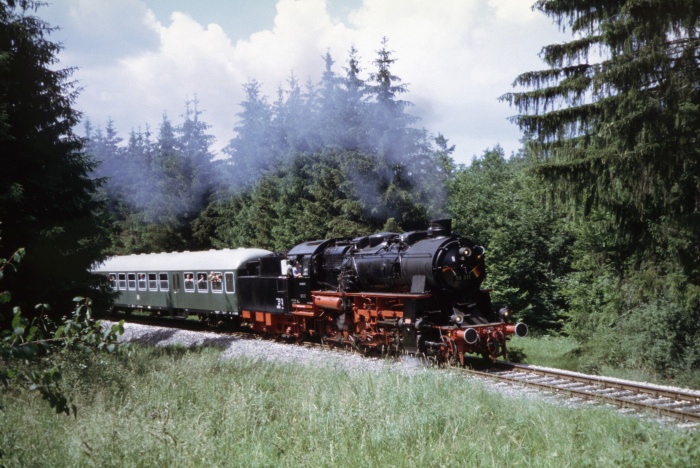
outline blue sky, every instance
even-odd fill
[[[39,10],[39,16],[61,29],[51,37],[66,47],[59,57],[63,67],[77,67],[74,77],[83,89],[75,105],[96,126],[103,126],[111,118],[123,139],[133,129],[157,129],[164,113],[176,124],[184,110],[184,102],[196,95],[216,141],[214,151],[226,145],[232,137],[245,82],[253,78],[262,83],[263,92],[272,99],[292,72],[302,82],[319,80],[323,69],[322,55],[329,50],[336,61],[335,72],[342,73],[348,50],[354,45],[368,74],[382,37],[386,36],[397,60],[393,70],[410,89],[406,99],[416,104],[411,111],[422,118],[419,124],[433,134],[442,133],[456,146],[455,159],[462,164],[499,143],[508,155],[520,147],[521,132],[507,120],[515,111],[497,98],[512,89],[511,84],[518,73],[545,68],[537,54],[544,45],[568,40],[544,14],[532,11],[530,0],[106,0],[48,0],[50,5]]]

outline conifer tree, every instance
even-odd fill
[[[48,39],[51,27],[31,13],[42,5],[30,0],[10,1],[0,1],[0,218],[2,233],[0,241],[0,258],[8,258],[17,248],[24,247],[27,253],[17,274],[5,276],[4,287],[13,291],[13,302],[27,313],[33,312],[37,303],[52,303],[55,314],[62,314],[71,309],[74,295],[95,295],[99,277],[89,274],[89,268],[102,257],[105,240],[102,222],[103,205],[94,196],[100,183],[89,176],[96,163],[84,151],[82,140],[74,134],[73,129],[81,115],[71,107],[77,95],[73,83],[69,81],[72,69],[58,69],[56,56],[61,47]]]
[[[259,82],[252,80],[244,85],[245,98],[240,104],[242,110],[236,115],[240,118],[234,129],[236,135],[223,151],[229,157],[230,187],[232,192],[236,193],[250,188],[267,169],[273,166],[271,129],[272,113],[270,105],[265,97],[261,95]]]
[[[317,102],[314,107],[315,113],[314,123],[317,128],[322,140],[322,144],[329,145],[337,144],[340,134],[340,130],[339,126],[335,125],[340,108],[339,95],[339,79],[332,68],[335,62],[328,51],[323,57],[324,64],[324,68],[318,90],[315,96]]]
[[[527,134],[531,135],[541,163],[537,172],[548,183],[554,200],[576,205],[588,213],[594,206],[613,214],[630,251],[649,253],[653,247],[673,250],[697,282],[700,278],[700,144],[700,40],[699,33],[700,3],[696,0],[538,0],[534,7],[554,19],[561,29],[569,28],[575,38],[569,42],[545,46],[541,54],[549,69],[524,73],[517,77],[514,84],[532,90],[512,92],[503,96],[521,112],[514,119]]]
[[[399,99],[401,95],[408,92],[408,88],[398,76],[394,75],[391,68],[396,61],[388,47],[388,39],[384,37],[381,43],[381,49],[377,51],[377,56],[374,62],[376,69],[371,75],[371,93],[375,100],[374,110],[372,120],[373,138],[379,152],[385,154],[390,164],[399,158],[412,152],[411,126],[419,119],[406,113],[406,109],[412,105],[409,101]]]
[[[575,36],[570,42],[545,46],[541,53],[549,69],[524,73],[517,77],[514,84],[530,90],[514,92],[503,96],[521,112],[514,119],[529,136],[538,161],[536,173],[546,186],[553,201],[570,210],[586,214],[585,222],[577,225],[577,239],[572,250],[574,271],[568,275],[565,292],[568,302],[569,332],[587,345],[586,354],[597,362],[625,363],[653,369],[663,375],[685,374],[699,365],[700,321],[700,160],[700,3],[696,0],[538,0],[534,6]]]
[[[183,123],[177,129],[181,163],[181,172],[178,177],[185,181],[185,191],[177,195],[185,198],[186,212],[182,214],[188,223],[192,221],[208,202],[213,190],[217,183],[212,163],[214,156],[210,150],[215,138],[207,133],[210,126],[200,118],[203,112],[199,108],[199,102],[196,97],[193,101],[187,101]]]
[[[342,123],[339,143],[341,147],[351,151],[369,151],[368,138],[369,120],[367,100],[369,92],[368,84],[360,76],[361,70],[357,51],[353,45],[349,52],[345,75],[340,81],[338,103],[338,121]]]

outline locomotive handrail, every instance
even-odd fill
[[[392,293],[380,292],[350,292],[328,291],[319,291],[310,292],[314,295],[322,295],[342,297],[393,297],[417,299],[424,299],[429,298],[433,295],[429,293],[398,293],[390,292]]]

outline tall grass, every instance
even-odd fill
[[[676,376],[674,380],[665,375],[660,375],[649,367],[643,367],[638,364],[624,366],[607,363],[600,353],[590,347],[599,345],[581,346],[574,338],[562,336],[542,336],[538,337],[515,338],[510,341],[508,347],[509,357],[524,363],[620,378],[638,381],[643,381],[666,385],[676,385],[691,388],[700,389],[700,370],[687,371]]]
[[[3,393],[0,399],[5,411],[0,412],[0,463],[9,466],[434,466],[568,466],[631,464],[696,464],[700,462],[699,435],[620,415],[608,408],[567,407],[541,399],[506,396],[465,377],[438,370],[400,372],[388,366],[385,371],[353,371],[329,366],[277,364],[253,359],[223,361],[218,349],[136,348],[131,356],[100,356],[71,365],[66,375],[79,409],[77,419],[53,414],[37,395]]]

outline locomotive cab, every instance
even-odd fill
[[[324,252],[329,251],[329,259],[330,261],[342,254],[332,250],[335,243],[332,239],[321,240],[306,242],[298,245],[287,252],[286,257],[288,265],[298,262],[301,266],[301,276],[290,278],[292,293],[290,297],[292,303],[301,304],[308,304],[312,302],[311,291],[318,288],[319,284],[326,285],[323,287],[332,287],[334,283],[337,283],[337,277],[327,273],[324,269]]]
[[[239,297],[240,308],[244,310],[273,313],[288,313],[290,309],[290,287],[289,280],[282,268],[283,257],[279,254],[272,254],[261,258],[254,262],[249,262],[246,269],[247,275],[239,277],[240,290]]]

